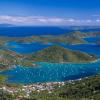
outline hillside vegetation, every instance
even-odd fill
[[[98,75],[87,78],[85,78],[81,80],[69,82],[66,82],[64,86],[59,87],[59,85],[54,88],[57,88],[50,92],[49,94],[47,91],[39,92],[41,93],[32,92],[30,96],[30,99],[24,99],[27,100],[100,100],[100,74]]]
[[[32,91],[29,96],[28,98],[24,98],[24,97],[19,98],[20,94],[21,95],[23,94],[19,92],[20,93],[16,95],[16,93],[12,95],[9,93],[2,90],[0,90],[0,100],[100,100],[100,74],[98,75],[92,76],[88,78],[85,78],[81,80],[71,81],[65,82],[65,85],[59,87],[59,85],[56,85],[54,89],[52,91],[48,91],[46,90],[38,92],[39,91]]]
[[[25,56],[12,51],[4,49],[1,49],[0,52],[0,71],[5,70],[12,68],[17,65],[26,66],[34,66],[33,63],[33,61],[25,59]]]
[[[94,61],[96,58],[95,57],[79,51],[74,51],[67,49],[64,48],[60,46],[52,46],[50,47],[49,47],[45,49],[33,54],[29,56],[29,58],[34,60],[35,61],[50,62],[60,62],[58,63],[65,62],[85,62]]]

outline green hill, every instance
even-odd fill
[[[66,82],[65,83],[63,86],[62,84],[59,88],[59,84],[54,86],[54,89],[51,91],[43,90],[39,92],[37,91],[32,91],[29,95],[29,97],[25,98],[24,99],[23,94],[25,93],[21,92],[19,92],[16,96],[16,92],[12,95],[11,93],[1,90],[0,91],[0,100],[96,100],[100,100],[100,74],[98,75],[92,76],[87,78],[81,79],[83,80],[78,80]],[[7,86],[11,86],[9,88],[21,88],[19,84],[19,86],[17,85],[17,87],[15,87],[16,85],[12,85],[8,84]],[[20,97],[22,94],[22,97],[19,99],[19,95]],[[3,79],[2,76],[1,79]]]
[[[66,82],[64,86],[60,86],[59,88],[59,85],[55,87],[57,88],[52,91],[50,92],[52,93],[48,93],[48,91],[44,91],[39,93],[38,95],[38,93],[33,91],[33,93],[31,93],[31,100],[34,100],[32,99],[37,100],[100,100],[100,74],[98,75],[87,78],[85,78],[81,80],[69,82]]]
[[[35,61],[51,62],[60,62],[58,63],[63,62],[85,62],[94,61],[96,58],[95,57],[79,51],[74,51],[67,49],[64,48],[60,46],[53,46],[49,47],[45,49],[33,54],[29,56],[29,58]]]
[[[16,57],[16,54],[8,50],[0,49],[0,70],[3,70],[8,69],[13,65],[15,65],[17,55]]]
[[[0,71],[9,69],[16,65],[27,66],[35,66],[33,63],[33,61],[25,59],[23,55],[17,53],[9,50],[1,49],[0,50]]]

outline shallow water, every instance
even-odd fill
[[[6,75],[10,76],[7,81],[7,82],[12,83],[20,83],[27,84],[41,82],[48,82],[63,81],[76,79],[88,76],[94,75],[100,73],[100,61],[93,63],[75,64],[77,63],[63,63],[65,64],[59,63],[61,64],[57,63],[53,63],[39,62],[35,63],[38,64],[38,67],[34,68],[28,67],[30,68],[21,67],[17,66],[17,67],[11,70],[6,71],[2,72],[0,72],[0,74],[5,75]]]

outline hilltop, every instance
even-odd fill
[[[51,62],[60,62],[58,63],[65,62],[87,62],[95,60],[96,58],[92,56],[82,52],[78,51],[74,51],[67,49],[64,48],[60,46],[53,46],[49,47],[40,51],[37,52],[29,56],[29,58],[34,60],[35,61]]]
[[[25,56],[12,51],[4,49],[0,49],[0,71],[3,70],[9,69],[13,67],[14,66],[18,65],[27,66],[34,66],[33,62],[30,60],[25,59]]]
[[[21,43],[30,43],[35,42],[50,43],[48,42],[53,43],[58,43],[73,44],[82,44],[87,43],[86,39],[85,41],[84,38],[91,37],[100,37],[100,32],[85,32],[75,31],[73,32],[67,32],[67,33],[55,36],[56,35],[45,35],[35,36],[37,35],[22,37],[12,37],[14,38],[5,36],[0,36],[0,45],[2,46],[6,43],[12,41],[18,42]]]
[[[100,31],[92,32],[86,32],[74,31],[76,32],[72,32],[68,34],[65,34],[68,36],[69,34],[70,37],[73,36],[80,38],[95,37],[100,37]]]

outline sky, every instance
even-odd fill
[[[5,23],[17,25],[52,25],[87,25],[100,25],[100,0],[0,0],[0,23]]]

